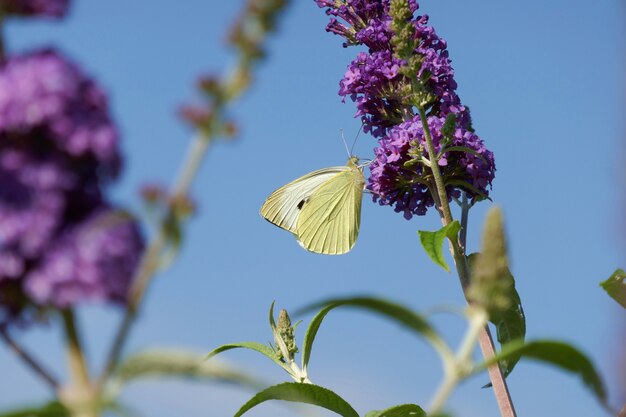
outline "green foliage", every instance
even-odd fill
[[[273,348],[263,344],[255,342],[242,342],[238,343],[234,343],[222,345],[217,348],[213,350],[206,356],[206,360],[207,360],[220,353],[229,350],[239,348],[243,348],[253,350],[258,352],[262,354],[277,364],[287,372],[291,374],[290,368],[283,362],[281,360]]]
[[[423,337],[445,358],[449,356],[450,351],[445,343],[427,320],[406,307],[382,299],[370,297],[357,297],[353,298],[339,298],[326,300],[306,307],[299,311],[302,313],[323,307],[310,324],[305,337],[303,364],[309,362],[311,348],[316,334],[320,326],[322,321],[329,311],[338,307],[350,307],[363,309],[376,313],[397,323]]]
[[[420,407],[414,404],[404,404],[400,405],[394,406],[381,411],[371,411],[366,413],[365,417],[427,417],[426,412]]]
[[[150,350],[130,356],[119,365],[114,372],[113,376],[118,383],[125,384],[136,380],[160,378],[185,378],[197,380],[206,380],[230,383],[259,388],[261,383],[247,374],[232,367],[214,361],[208,362],[203,361],[204,356],[191,352],[179,350],[162,350]]]
[[[309,362],[313,344],[314,341],[320,326],[322,322],[325,317],[331,310],[338,305],[331,304],[321,309],[310,322],[305,334],[304,339],[302,350],[302,368],[306,371]]]
[[[502,215],[499,209],[493,209],[488,212],[483,238],[483,246],[481,254],[471,254],[468,259],[472,273],[469,287],[466,293],[469,301],[482,306],[488,311],[489,319],[496,327],[498,341],[504,349],[507,343],[524,338],[526,331],[525,317],[520,298],[515,286],[515,280],[508,267],[507,247]],[[511,355],[499,363],[505,376],[511,373],[520,356]]]
[[[521,356],[525,358],[533,359],[547,363],[574,374],[580,377],[585,385],[607,409],[607,394],[602,380],[590,359],[581,352],[572,346],[562,342],[543,340],[533,341],[526,343],[522,340],[518,340],[507,344],[498,354],[486,361],[475,370],[481,371],[496,362],[504,360],[512,357]]]
[[[333,392],[325,388],[311,384],[292,382],[287,382],[270,387],[258,393],[240,408],[234,417],[239,417],[254,407],[268,400],[279,400],[303,403],[315,405],[332,411],[344,417],[358,417],[358,413],[343,399]]]
[[[626,308],[626,273],[621,269],[617,269],[608,279],[600,283],[600,286],[606,291],[608,295],[621,305],[622,307]]]
[[[426,252],[433,262],[440,266],[448,272],[450,272],[450,269],[445,260],[443,253],[443,244],[446,237],[450,239],[456,239],[459,231],[461,227],[458,221],[454,221],[435,232],[423,231],[418,231],[421,243]]]
[[[51,402],[39,407],[28,407],[20,409],[2,412],[0,412],[0,417],[69,417],[70,413],[61,403],[54,401],[56,402]]]

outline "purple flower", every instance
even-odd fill
[[[424,215],[429,207],[433,206],[434,202],[428,186],[432,183],[432,173],[424,165],[412,160],[421,155],[431,160],[425,146],[424,129],[418,116],[390,129],[387,135],[379,140],[379,147],[375,149],[375,159],[370,165],[370,174],[367,187],[373,194],[373,199],[381,205],[393,206],[396,212],[402,212],[408,220],[414,215]],[[473,200],[487,197],[495,174],[495,165],[493,154],[485,148],[482,140],[472,132],[457,124],[439,160],[439,164],[450,198],[455,195],[462,189]],[[440,153],[444,144],[442,129],[445,119],[438,117],[429,117],[428,125],[436,152]],[[462,150],[444,151],[453,147],[467,147],[471,152]]]
[[[25,277],[25,293],[38,305],[65,308],[84,301],[104,301],[125,302],[131,280],[143,249],[143,240],[136,223],[126,215],[106,208],[97,211],[88,218],[75,225],[68,225],[46,252],[36,268]]]
[[[115,178],[121,166],[121,159],[119,154],[117,132],[108,115],[108,105],[106,96],[98,85],[81,73],[79,68],[52,50],[45,50],[11,58],[0,70],[0,135],[6,135],[8,139],[20,142],[23,136],[43,136],[61,151],[73,158],[78,158],[93,164],[97,164],[101,176]]]
[[[4,13],[21,15],[26,16],[41,16],[53,18],[61,18],[65,16],[69,7],[69,0],[0,0],[0,8],[2,8]]]
[[[343,45],[362,44],[368,47],[368,52],[361,52],[349,66],[340,84],[339,94],[344,98],[348,96],[357,103],[357,113],[364,125],[364,131],[372,133],[376,137],[382,137],[390,127],[402,121],[402,109],[415,104],[408,100],[407,89],[416,81],[424,85],[426,90],[431,94],[430,105],[433,114],[445,115],[451,112],[457,115],[458,122],[465,126],[469,121],[467,113],[456,92],[457,85],[454,79],[454,72],[448,54],[446,42],[437,35],[434,29],[428,25],[428,15],[415,16],[411,22],[414,32],[413,38],[417,46],[413,53],[421,59],[421,66],[412,79],[400,74],[399,69],[407,63],[397,58],[391,41],[394,34],[391,28],[392,19],[389,13],[389,0],[380,1],[368,0],[315,0],[319,7],[327,7],[326,13],[333,16],[326,30],[346,38],[348,42]],[[415,1],[409,1],[410,13],[415,13],[419,6]],[[335,18],[340,17],[345,24]]]
[[[67,306],[85,299],[121,301],[131,276],[130,266],[142,250],[136,227],[127,221],[126,232],[116,229],[98,234],[89,226],[95,217],[109,208],[102,187],[117,177],[121,169],[117,131],[109,116],[106,96],[98,85],[82,73],[78,67],[52,50],[45,50],[11,58],[0,67],[0,323],[12,319],[29,306]],[[76,264],[70,273],[63,269],[64,259]],[[126,252],[123,256],[115,253],[114,245]],[[90,248],[97,248],[98,256],[86,252]],[[120,236],[126,236],[130,240],[124,244]]]

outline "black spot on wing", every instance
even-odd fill
[[[308,197],[304,199],[303,199],[297,204],[297,208],[298,210],[302,210],[303,206],[309,201],[309,197]]]

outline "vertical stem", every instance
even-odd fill
[[[436,193],[431,192],[440,213],[442,222],[444,226],[449,224],[453,221],[443,180],[438,164],[437,155],[428,125],[425,110],[419,107],[419,115],[424,131],[427,151],[429,155],[436,189]],[[504,376],[497,362],[488,368],[488,372],[500,411],[502,417],[517,417],[512,401]],[[461,243],[456,239],[449,239],[450,248],[463,290],[470,284],[470,270],[464,250],[465,242]],[[494,355],[495,351],[491,335],[488,326],[484,326],[479,335],[479,341],[484,358],[486,359]]]
[[[492,384],[498,405],[502,416],[509,416],[516,417],[516,413],[505,378],[499,365],[495,363],[488,368],[489,377]],[[489,358],[495,355],[495,349],[492,337],[488,326],[485,326],[479,336],[479,343],[484,358]]]
[[[59,387],[58,381],[33,355],[15,341],[4,326],[0,326],[0,336],[16,355],[18,355],[26,365],[30,367],[38,376],[50,386],[55,393],[58,391]]]
[[[158,230],[156,235],[144,253],[132,281],[127,308],[106,360],[103,371],[98,379],[97,386],[99,390],[108,378],[118,362],[129,333],[136,317],[139,307],[151,280],[158,267],[159,258],[167,242],[167,234],[164,226]],[[210,134],[200,131],[191,143],[188,151],[176,181],[171,190],[171,195],[175,197],[186,196],[206,154],[211,140]],[[166,212],[165,216],[170,215]]]
[[[86,361],[83,353],[82,344],[77,329],[73,312],[70,308],[63,310],[62,315],[66,336],[67,350],[69,366],[73,384],[78,388],[89,388],[91,382]]]
[[[67,353],[71,378],[71,383],[60,392],[60,398],[63,403],[70,411],[71,417],[98,417],[99,413],[98,394],[93,388],[86,361],[84,356],[81,339],[77,328],[73,311],[68,308],[61,312],[65,330],[66,336]]]

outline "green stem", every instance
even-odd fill
[[[431,171],[433,175],[434,184],[429,187],[432,195],[441,217],[442,224],[446,226],[453,221],[443,177],[439,168],[432,136],[429,128],[425,111],[422,107],[418,107],[419,116],[423,127],[426,146],[431,162]],[[497,363],[488,368],[489,376],[500,411],[502,417],[517,417],[512,401],[504,376]],[[461,244],[458,239],[449,239],[450,248],[461,284],[464,291],[468,287],[470,280],[470,271],[464,249],[465,243]],[[478,337],[483,357],[487,359],[495,354],[494,344],[488,326],[484,325],[481,330]]]
[[[6,328],[4,326],[0,326],[0,336],[14,353],[20,357],[24,363],[28,366],[44,381],[50,386],[55,393],[57,393],[60,386],[58,380],[28,351],[13,339]]]
[[[446,368],[444,380],[434,397],[429,410],[429,415],[434,415],[441,412],[449,397],[458,383],[467,375],[471,368],[472,356],[479,335],[487,322],[488,317],[484,309],[474,308],[470,306],[468,314],[470,318],[468,330],[457,352],[453,366]]]
[[[70,309],[66,309],[61,312],[64,325],[66,337],[66,343],[69,366],[71,379],[71,383],[60,392],[60,399],[71,412],[72,417],[96,417],[99,415],[98,404],[98,393],[94,390],[83,351],[82,344],[78,331],[73,311]]]
[[[446,372],[444,379],[432,400],[429,410],[428,415],[434,415],[442,411],[445,404],[459,382],[458,376],[454,372],[450,371],[451,372]]]
[[[81,340],[77,329],[73,312],[71,309],[66,309],[61,312],[66,335],[66,342],[69,366],[73,385],[77,387],[89,387],[91,382],[86,361],[83,352]]]
[[[167,243],[167,236],[166,227],[162,225],[143,255],[138,268],[133,279],[127,308],[108,355],[102,373],[98,379],[97,388],[100,391],[119,361],[122,351],[138,312],[142,300],[148,287],[158,268],[160,256]],[[211,142],[211,138],[207,132],[199,132],[191,143],[188,151],[176,181],[171,190],[171,195],[175,198],[187,195],[192,183],[200,168],[205,155]],[[166,212],[164,219],[171,214]]]

